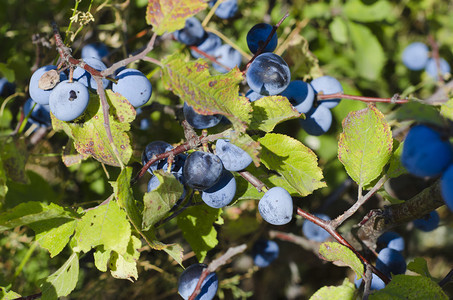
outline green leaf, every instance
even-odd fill
[[[348,266],[356,273],[357,279],[361,278],[364,271],[364,267],[362,262],[352,250],[347,247],[335,242],[325,242],[320,245],[319,253],[325,260],[333,262],[337,265]]]
[[[183,193],[183,185],[177,180],[173,174],[165,172],[164,170],[156,170],[153,175],[158,177],[160,184],[155,190],[145,194],[143,199],[144,205],[143,214],[142,229],[146,231],[163,218],[171,209]]]
[[[310,300],[322,300],[326,299],[333,300],[346,300],[351,299],[349,300],[355,299],[354,295],[355,291],[355,287],[353,283],[352,283],[346,278],[341,286],[325,286],[320,289],[314,294],[310,298]]]
[[[104,116],[98,95],[92,95],[88,106],[85,112],[77,121],[69,122],[60,121],[51,114],[53,128],[57,131],[64,130],[66,134],[74,140],[74,148],[85,158],[91,156],[97,160],[107,165],[118,166],[120,165],[116,158],[113,148],[109,141],[104,123]],[[124,164],[128,163],[132,155],[132,150],[129,136],[130,124],[135,118],[136,112],[132,105],[121,95],[110,90],[106,90],[106,94],[109,106],[109,119],[111,131],[114,143]]]
[[[52,274],[47,278],[43,280],[40,286],[42,293],[42,300],[55,299],[69,295],[73,291],[76,286],[78,280],[79,270],[79,262],[77,253],[73,253],[69,258],[56,272]]]
[[[133,277],[136,281],[138,279],[137,262],[141,253],[137,250],[142,246],[140,239],[134,236],[131,236],[131,239],[128,245],[127,252],[122,255],[115,252],[112,253],[109,266],[110,266],[112,277],[119,279],[125,279],[129,280],[133,283]]]
[[[152,25],[155,33],[161,35],[166,32],[172,32],[184,27],[186,19],[193,16],[207,7],[207,3],[201,0],[149,0],[146,12],[146,20],[147,24]]]
[[[447,300],[448,296],[446,295],[438,284],[429,278],[421,276],[397,275],[392,277],[391,281],[384,289],[377,291],[370,295],[369,300],[395,300],[402,299],[420,300],[433,299],[440,300],[444,299]]]
[[[413,101],[406,103],[397,109],[395,116],[398,121],[402,121],[413,120],[424,123],[429,123],[440,126],[444,125],[442,118],[439,117],[439,113],[438,109],[434,106],[426,104],[416,101]],[[442,106],[441,113],[442,115],[442,109],[446,106],[448,106],[448,102]],[[448,114],[443,116],[447,117]]]
[[[416,273],[420,275],[425,277],[432,278],[430,273],[428,269],[427,263],[425,259],[421,257],[415,257],[413,261],[409,262],[407,266],[407,269]]]
[[[245,131],[247,125],[250,121],[252,108],[250,103],[247,98],[239,95],[239,85],[243,79],[242,74],[237,67],[225,74],[212,76],[209,72],[209,66],[205,61],[200,59],[195,61],[185,62],[184,57],[180,54],[176,54],[168,57],[163,61],[163,73],[162,78],[165,88],[171,91],[192,107],[197,113],[205,115],[221,114],[226,116],[232,123],[234,128],[241,132]]]
[[[7,64],[3,63],[0,63],[0,72],[10,83],[14,83],[15,81],[15,74],[14,70],[9,68]]]
[[[398,142],[396,139],[394,142],[394,148],[396,144],[397,145],[397,149],[393,152],[391,157],[389,161],[389,168],[386,174],[389,178],[395,178],[403,174],[407,173],[407,171],[402,164],[401,159],[401,158],[404,142],[397,144]]]
[[[36,240],[43,248],[47,249],[50,253],[50,257],[53,257],[60,253],[69,241],[70,238],[74,232],[76,225],[76,221],[62,218],[57,218],[55,219],[49,219],[29,224],[28,226],[33,229],[36,235]]]
[[[182,230],[184,238],[188,241],[193,251],[194,251],[199,262],[202,262],[206,256],[207,252],[216,246],[218,242],[217,237],[217,232],[213,225],[220,216],[222,209],[215,209],[204,205],[202,206],[197,206],[188,208],[179,216],[177,221],[178,227]]]
[[[356,70],[360,76],[366,79],[374,81],[378,78],[385,63],[385,55],[381,45],[376,37],[369,28],[363,25],[350,22],[348,22],[348,25],[352,41],[355,51],[354,60],[356,63]]]
[[[7,178],[13,181],[25,184],[28,183],[28,179],[25,173],[25,165],[27,161],[28,157],[28,152],[26,148],[25,140],[22,138],[8,137],[4,138],[0,138],[1,147],[0,148],[0,157],[2,161],[3,168],[6,173]]]
[[[284,58],[287,64],[291,66],[291,74],[293,78],[300,78],[305,81],[311,79],[322,76],[323,74],[319,66],[319,62],[317,57],[310,51],[308,41],[301,35],[297,37],[297,38],[290,42],[290,44],[288,48],[285,52]]]
[[[287,182],[303,196],[309,195],[316,189],[326,186],[325,182],[321,181],[323,177],[322,170],[318,167],[317,158],[313,151],[297,140],[285,135],[272,133],[268,133],[263,137],[258,140],[262,147],[261,156],[261,160],[268,169],[275,171],[285,178]]]
[[[0,231],[2,231],[20,226],[27,225],[31,223],[50,219],[55,218],[63,218],[69,220],[77,218],[77,214],[53,203],[47,204],[39,202],[25,202],[27,203],[22,203],[7,211],[1,214],[0,215]]]
[[[380,175],[384,166],[386,165],[392,153],[393,143],[392,134],[390,128],[383,115],[378,109],[373,106],[368,106],[370,107],[357,111],[350,112],[347,117],[343,120],[343,131],[340,135],[338,146],[338,158],[343,164],[350,177],[362,187],[368,184]]]
[[[280,96],[267,96],[259,99],[251,103],[253,110],[252,115],[252,119],[250,124],[249,129],[254,130],[261,130],[267,132],[271,132],[277,124],[290,119],[299,118],[300,114],[290,103],[286,97]]]
[[[21,297],[21,295],[13,291],[10,291],[6,292],[6,289],[4,287],[0,287],[0,299],[3,300],[13,300]]]
[[[116,201],[111,200],[107,204],[99,206],[86,212],[86,213],[78,223],[73,237],[77,242],[77,246],[72,249],[78,252],[88,252],[90,249],[103,244],[105,250],[113,250],[121,254],[125,253],[131,234],[131,230],[130,225],[126,217],[126,213],[122,210],[121,210]]]
[[[440,114],[444,117],[450,119],[452,122],[453,120],[453,97],[446,102],[441,105],[441,107]]]
[[[96,250],[93,255],[94,257],[95,266],[102,272],[106,272],[108,268],[108,263],[109,263],[112,251],[110,250],[104,250],[104,246],[99,246],[95,248],[97,249]]]
[[[394,16],[392,5],[388,1],[380,0],[370,5],[365,5],[362,1],[358,0],[350,0],[345,2],[344,10],[343,10],[345,14],[349,19],[360,22],[374,22],[388,20]]]
[[[132,167],[128,167],[122,170],[116,182],[111,183],[119,206],[125,210],[128,217],[137,232],[139,232],[146,241],[150,247],[156,250],[163,250],[182,266],[183,250],[181,246],[177,244],[165,244],[157,240],[153,230],[146,231],[142,231],[141,227],[142,225],[142,216],[139,211],[131,189],[130,182],[132,174]]]
[[[266,186],[271,187],[278,186],[283,188],[289,192],[293,196],[299,196],[299,192],[285,180],[285,178],[278,174],[269,171],[263,167],[258,168],[250,167],[246,169],[251,173],[266,185]],[[256,187],[249,182],[240,178],[236,179],[237,183],[236,196],[239,200],[257,200],[262,199],[263,193],[258,191]]]
[[[337,16],[338,17],[334,17],[333,21],[329,24],[329,29],[331,33],[333,40],[337,42],[342,44],[346,44],[347,43],[349,39],[347,26],[345,21],[341,17]]]

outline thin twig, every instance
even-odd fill
[[[204,143],[212,142],[220,138],[228,136],[228,133],[224,132],[207,136],[196,136],[189,140],[185,143],[178,146],[164,153],[159,154],[155,156],[146,163],[135,177],[131,181],[131,185],[135,184],[146,172],[152,164],[156,162],[164,159],[170,156],[175,156],[179,154],[195,148]]]
[[[317,100],[321,103],[323,99],[324,100],[339,98],[346,99],[357,100],[365,102],[374,102],[392,103],[399,104],[408,103],[410,99],[404,98],[405,99],[399,98],[398,94],[397,94],[390,98],[367,97],[363,96],[349,95],[341,93],[336,93],[334,94],[318,94],[317,96]]]
[[[189,298],[189,300],[194,300],[200,292],[201,291],[201,287],[203,282],[210,273],[214,272],[220,267],[226,264],[230,258],[231,259],[234,256],[243,252],[244,252],[247,247],[244,243],[242,245],[230,248],[220,257],[214,260],[209,264],[207,268],[203,270],[202,274],[201,274],[194,291],[193,292]]]
[[[387,176],[383,176],[367,194],[358,198],[357,202],[353,205],[346,211],[335,219],[331,221],[330,225],[335,229],[339,227],[342,223],[350,217],[368,200],[382,187],[387,180],[388,178]]]
[[[453,277],[453,269],[451,270],[450,270],[448,274],[437,284],[441,287],[442,287],[448,283],[452,281]]]
[[[153,50],[155,41],[156,41],[157,35],[158,34],[154,33],[147,45],[145,49],[139,53],[133,56],[127,58],[115,63],[110,67],[102,71],[101,74],[103,76],[107,76],[113,74],[116,70],[129,64],[133,62],[144,58],[147,54]]]
[[[198,47],[194,46],[190,46],[189,48],[194,51],[203,56],[212,62],[219,65],[220,66],[225,69],[229,71],[231,70],[231,68],[219,62],[216,57],[213,56],[199,49]]]
[[[229,45],[233,48],[240,52],[243,57],[248,61],[253,57],[240,48],[237,44],[232,41],[226,36],[222,33],[216,29],[209,27],[204,29],[208,32],[211,32],[215,34],[221,38],[225,43]]]
[[[244,171],[239,171],[238,174],[242,176],[242,177],[253,185],[259,192],[263,192],[263,190],[267,190],[268,189],[266,185],[260,180],[254,176],[254,175],[247,171],[243,170]]]

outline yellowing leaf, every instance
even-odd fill
[[[236,130],[241,132],[245,131],[246,127],[250,122],[252,108],[250,103],[247,98],[239,95],[239,84],[243,79],[242,74],[237,67],[225,74],[212,76],[209,72],[209,65],[203,60],[185,62],[184,57],[180,54],[176,54],[166,58],[163,62],[163,74],[162,78],[165,88],[171,91],[192,107],[197,113],[205,115],[221,114],[226,116],[232,123]]]
[[[352,283],[346,278],[341,286],[325,286],[320,289],[314,294],[310,298],[310,300],[323,300],[327,299],[332,300],[351,300],[356,298],[354,297],[355,289],[354,284]]]
[[[200,0],[149,0],[146,13],[146,21],[148,24],[153,26],[153,29],[156,34],[161,35],[166,32],[172,32],[184,27],[186,19],[193,16],[207,7],[207,2]]]
[[[392,154],[393,144],[392,134],[390,128],[383,115],[375,106],[370,106],[362,110],[350,112],[343,122],[343,133],[340,134],[338,145],[338,157],[345,167],[348,174],[358,184],[363,187],[379,176],[384,166],[386,165]]]
[[[109,141],[104,123],[104,116],[100,102],[99,97],[92,95],[88,106],[84,114],[78,120],[70,122],[64,122],[57,119],[51,114],[53,128],[57,131],[64,130],[74,141],[74,146],[78,153],[82,154],[86,158],[90,156],[105,164],[115,166],[119,166],[112,146]],[[106,90],[106,95],[110,106],[109,119],[111,131],[114,143],[124,164],[128,163],[132,155],[132,150],[128,133],[130,128],[130,124],[135,118],[136,112],[130,103],[118,93],[114,93],[110,90]]]

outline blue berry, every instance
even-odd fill
[[[392,274],[396,275],[400,274],[404,274],[406,271],[406,263],[404,258],[400,252],[396,250],[389,248],[384,248],[379,252],[378,257],[376,263],[376,268],[382,272],[386,275],[390,277]]]
[[[207,189],[202,192],[202,200],[209,206],[215,208],[220,208],[224,207],[229,204],[230,204],[234,197],[236,192],[236,181],[234,177],[230,171],[224,170],[218,182],[211,187]]]
[[[228,44],[224,44],[216,49],[213,54],[217,61],[223,65],[232,69],[235,67],[240,65],[242,60],[242,56],[241,56],[240,52],[233,48],[229,45]],[[215,63],[213,63],[213,67],[218,71],[222,73],[226,73],[230,70],[228,70],[221,66]]]
[[[204,264],[193,264],[183,271],[179,278],[178,283],[178,290],[179,294],[183,297],[183,299],[187,300],[193,292],[204,269],[208,266]],[[195,298],[198,300],[210,300],[214,298],[216,294],[218,287],[218,280],[217,276],[215,272],[208,275],[204,280],[202,284],[200,294]]]
[[[416,228],[425,232],[429,232],[434,230],[438,227],[440,220],[439,214],[435,211],[431,211],[430,213],[419,219],[413,221],[413,223]]]
[[[318,242],[323,242],[329,238],[330,234],[325,230],[319,226],[308,220],[305,220],[302,226],[302,231],[304,235],[307,239],[312,240]],[[314,214],[314,216],[326,221],[331,221],[330,217],[324,214]]]
[[[436,80],[438,80],[438,68],[436,60],[434,58],[430,58],[427,63],[425,69],[425,70],[429,75],[430,76]],[[446,60],[442,58],[441,57],[439,61],[440,65],[440,72],[442,76],[445,76],[448,72],[449,74],[451,69],[450,66]]]
[[[41,89],[38,85],[40,79],[42,75],[48,71],[57,69],[57,67],[53,65],[47,65],[36,70],[33,74],[30,79],[29,86],[29,93],[31,98],[37,103],[44,105],[49,105],[49,97],[53,89],[45,90]],[[62,71],[60,74],[60,82],[67,79],[66,75]]]
[[[216,155],[221,159],[224,166],[226,170],[233,171],[239,171],[244,169],[253,161],[249,154],[236,145],[232,144],[228,140],[219,139],[216,143]]]
[[[220,178],[222,174],[223,170],[223,166],[221,161],[219,157],[211,153],[199,151],[195,151],[190,154],[185,161],[183,169],[183,175],[186,181],[186,184],[194,189],[203,191],[208,189],[216,184]]]
[[[385,284],[380,277],[373,273],[372,272],[372,276],[370,288],[372,290],[379,290],[385,288]],[[363,280],[362,278],[360,279],[356,279],[355,281],[355,285],[358,289],[359,288]]]
[[[291,76],[289,68],[286,62],[278,55],[271,53],[263,53],[256,57],[249,67],[246,74],[246,79],[249,86],[254,91],[263,95],[274,95],[279,94],[285,90],[289,84],[291,79]]]
[[[330,110],[325,106],[314,107],[305,115],[306,119],[300,119],[300,123],[303,129],[310,135],[319,136],[327,132],[331,126],[332,122],[332,114]]]
[[[445,171],[442,176],[441,179],[441,193],[444,201],[450,210],[453,211],[453,165],[450,165]]]
[[[255,54],[258,50],[264,43],[267,39],[271,32],[274,27],[270,25],[265,23],[260,23],[253,26],[249,31],[246,38],[248,47],[251,52]],[[267,45],[262,51],[262,53],[267,52],[272,52],[276,49],[278,42],[278,37],[275,31]]]
[[[94,78],[91,75],[91,74],[84,69],[80,67],[76,67],[73,73],[73,78],[87,87],[92,90],[96,90],[97,89],[97,85]],[[99,71],[103,71],[103,70],[107,69],[106,65],[100,60],[96,58],[90,57],[92,58],[87,58],[83,60],[84,62],[93,68]],[[111,82],[107,79],[103,78],[102,80],[104,89],[108,87],[110,83]]]
[[[315,79],[310,83],[316,94],[322,94],[326,95],[331,94],[342,93],[343,89],[339,81],[333,77],[329,76],[322,76]],[[330,109],[338,105],[341,100],[340,98],[335,98],[333,99],[323,100],[319,101],[319,106],[324,106]]]
[[[238,5],[237,0],[224,0],[218,7],[215,12],[215,15],[222,19],[228,19],[233,17],[236,13],[238,9]],[[213,8],[214,4],[218,1],[214,0],[209,2],[209,6]]]
[[[78,82],[71,82],[67,81],[60,82],[52,91],[49,97],[49,103],[50,109],[54,116],[58,119],[64,121],[71,121],[77,118],[82,115],[88,105],[90,96],[87,88],[82,84]]]
[[[91,43],[84,46],[81,51],[81,58],[85,60],[85,59],[90,58],[97,58],[95,59],[101,60],[109,54],[109,51],[107,47],[104,43],[96,42],[98,43]]]
[[[392,231],[388,231],[384,233],[378,238],[377,243],[378,247],[385,248],[390,248],[400,252],[404,250],[405,246],[405,243],[404,238],[397,233]]]
[[[428,61],[429,55],[429,50],[427,46],[423,43],[419,42],[415,42],[410,44],[403,50],[402,57],[402,61],[405,66],[409,69],[414,71],[421,70],[425,67]]]
[[[315,94],[313,89],[311,85],[303,81],[298,80],[291,81],[287,88],[280,95],[287,97],[290,102],[299,113],[305,113],[309,112],[313,105]]]
[[[29,121],[29,122],[34,123],[35,123],[40,126],[48,127],[51,126],[50,108],[49,105],[42,105],[33,101],[30,97],[24,105],[24,114],[27,115],[33,107],[34,104],[34,108],[30,116]]]
[[[245,96],[250,100],[248,101],[253,102],[263,97],[264,97],[264,96],[258,93],[257,93],[251,89],[246,93],[247,94]]]
[[[411,128],[405,139],[401,159],[403,166],[412,174],[420,177],[431,176],[435,176],[439,175],[450,165],[453,160],[453,150],[448,140],[445,141],[441,139],[440,133],[424,125],[418,125]]]
[[[284,188],[278,187],[273,187],[266,192],[259,202],[258,207],[259,212],[263,219],[267,222],[274,225],[283,225],[288,223],[292,220],[293,210],[293,204],[291,196]]]
[[[279,246],[275,241],[262,239],[256,242],[253,246],[252,251],[252,255],[255,265],[262,268],[269,266],[274,260],[278,258],[279,254]]]
[[[15,86],[13,83],[7,82],[9,81],[5,78],[0,78],[0,96],[5,98],[15,93]]]
[[[221,40],[218,36],[213,33],[209,32],[205,37],[203,41],[199,44],[197,48],[202,51],[209,55],[214,56],[214,51],[222,45],[222,41]],[[196,58],[203,58],[204,56],[195,51],[196,50],[191,49],[190,51],[193,57]]]
[[[222,117],[222,115],[205,115],[199,114],[190,106],[185,103],[184,104],[183,111],[186,121],[193,127],[197,129],[203,129],[210,128],[215,126],[221,121]]]
[[[124,97],[135,107],[139,107],[145,104],[150,99],[152,92],[152,87],[151,83],[148,79],[143,73],[138,70],[134,69],[125,69],[119,73],[116,77],[118,81],[112,85],[112,90],[116,93],[120,93]]]
[[[206,33],[202,25],[198,19],[194,17],[189,17],[191,18],[186,19],[184,28],[173,33],[176,39],[180,42],[189,46],[198,45],[202,43],[205,37]]]
[[[146,146],[144,151],[142,154],[142,164],[145,165],[153,156],[161,154],[169,151],[173,149],[173,148],[169,143],[162,141],[153,141]],[[152,174],[154,170],[161,169],[165,169],[168,167],[167,158],[163,159],[165,160],[162,160],[155,162],[149,167],[147,171]]]

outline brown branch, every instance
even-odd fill
[[[341,244],[347,247],[357,255],[362,261],[365,265],[370,267],[374,273],[380,277],[386,284],[390,282],[389,278],[370,263],[345,239],[330,225],[332,221],[325,221],[305,211],[300,208],[297,208],[297,214],[307,219],[325,230]]]
[[[367,97],[363,96],[349,95],[341,93],[336,93],[334,94],[317,94],[317,100],[321,102],[324,100],[339,98],[346,99],[357,100],[365,102],[371,102],[376,103],[374,102],[392,103],[399,104],[408,103],[409,99],[405,98],[401,99],[397,93],[393,97],[389,98]]]
[[[259,192],[263,192],[263,189],[267,189],[266,185],[260,180],[254,176],[254,175],[247,171],[243,170],[244,171],[239,171],[238,174],[241,175],[241,176],[255,187],[256,187]]]
[[[201,291],[201,287],[203,282],[210,273],[214,272],[220,267],[226,264],[228,260],[232,258],[232,257],[245,251],[247,247],[244,243],[242,245],[230,248],[223,255],[216,259],[211,262],[206,269],[203,270],[202,274],[201,274],[196,286],[195,289],[189,298],[189,300],[194,300],[200,292]]]
[[[444,83],[443,76],[440,63],[439,47],[436,41],[432,35],[429,35],[428,37],[428,41],[432,49],[432,56],[435,61],[437,70],[437,81],[441,82],[439,83]]]
[[[358,238],[362,240],[368,247],[373,248],[373,246],[378,237],[384,232],[399,225],[404,224],[422,217],[432,211],[445,204],[441,194],[440,182],[436,181],[435,183],[412,198],[402,203],[389,206],[387,206],[383,209],[377,209],[373,210],[364,218],[360,224],[360,227],[357,233]]]

